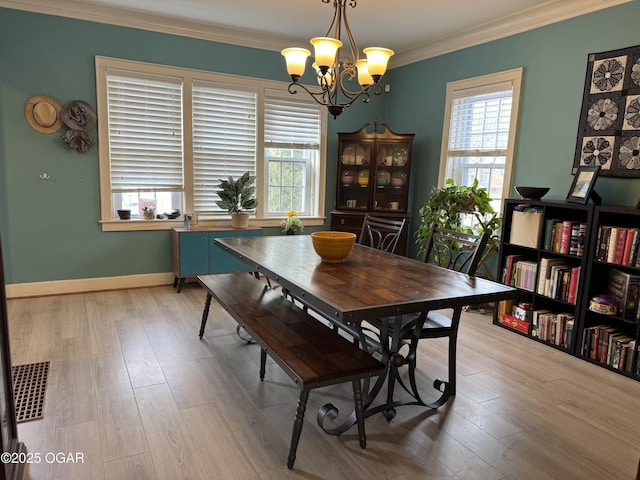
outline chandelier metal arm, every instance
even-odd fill
[[[316,91],[305,85],[297,82],[293,82],[289,84],[288,89],[289,93],[294,94],[298,93],[298,88],[299,88],[307,92],[318,104],[329,107],[334,106],[341,106],[342,108],[346,108],[353,104],[358,98],[363,97],[364,104],[370,101],[371,95],[380,95],[383,91],[383,87],[379,84],[374,84],[366,86],[359,92],[353,92],[347,91],[343,94],[350,100],[345,103],[337,103],[334,98],[337,94],[337,92],[332,95],[330,90],[326,88]]]

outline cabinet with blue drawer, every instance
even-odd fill
[[[246,264],[233,257],[215,245],[214,240],[218,238],[231,237],[254,237],[262,235],[262,228],[235,229],[228,227],[193,227],[189,229],[183,228],[173,228],[172,233],[172,268],[174,275],[174,285],[179,293],[187,277],[203,274],[221,273],[235,271],[250,270]]]

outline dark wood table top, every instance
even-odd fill
[[[358,322],[368,319],[407,313],[491,302],[515,297],[519,294],[515,288],[457,272],[356,244],[343,264],[325,264],[315,252],[310,235],[289,235],[246,238],[227,238],[214,240],[217,245],[282,286],[315,310],[328,318],[343,322]]]

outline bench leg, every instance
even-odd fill
[[[299,400],[294,423],[290,448],[287,465],[289,469],[292,469],[295,461],[297,448],[302,428],[307,401],[309,393],[309,390],[303,389],[300,394]]]
[[[207,293],[207,295],[203,312],[201,325],[199,333],[199,338],[202,340],[208,316],[212,297],[211,293]]]
[[[262,348],[261,350],[260,367],[260,380],[263,381],[265,376],[266,368],[267,353],[266,349]]]
[[[361,386],[360,380],[352,380],[354,401],[357,426],[360,444],[361,448],[366,448],[366,437],[365,432],[364,411]]]

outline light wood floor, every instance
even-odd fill
[[[366,420],[368,447],[361,451],[353,429],[336,438],[322,433],[315,420],[317,409],[329,399],[346,411],[350,401],[350,387],[312,390],[294,471],[286,470],[286,458],[298,391],[275,365],[269,366],[265,383],[258,379],[259,347],[242,343],[235,334],[235,323],[214,304],[204,340],[197,337],[205,292],[189,283],[180,294],[167,287],[12,300],[8,303],[13,364],[52,361],[44,419],[19,424],[19,436],[31,453],[40,453],[42,461],[29,467],[30,479],[139,479],[386,479],[574,480],[634,479],[640,455],[640,383],[631,380],[491,325],[491,316],[468,312],[463,319],[459,342],[458,397],[437,411],[402,406],[389,424],[380,414]],[[427,383],[430,375],[444,373],[445,342],[422,343],[420,365]],[[82,454],[84,463],[46,463],[47,453]]]

